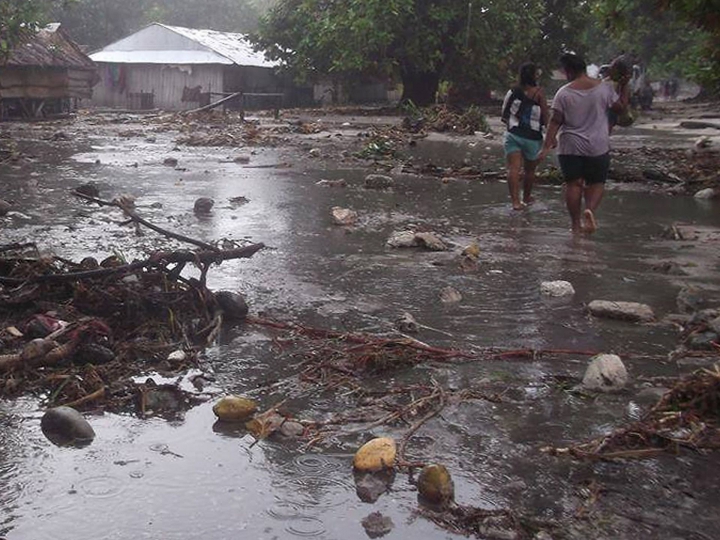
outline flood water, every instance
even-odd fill
[[[269,246],[249,260],[229,261],[209,271],[209,288],[242,291],[254,313],[341,330],[389,332],[396,317],[407,311],[426,327],[417,337],[430,344],[469,350],[481,347],[593,350],[627,355],[632,387],[620,394],[586,398],[554,385],[552,377],[582,378],[585,356],[551,360],[478,362],[455,366],[418,366],[378,380],[378,385],[436,381],[448,388],[487,388],[504,392],[503,402],[472,401],[450,406],[419,430],[408,447],[409,457],[444,463],[454,477],[457,502],[489,509],[510,508],[544,518],[573,517],[585,500],[583,492],[594,481],[605,488],[599,504],[605,538],[718,538],[717,494],[717,455],[687,454],[629,463],[580,463],[544,455],[538,449],[592,438],[634,419],[655,402],[641,397],[652,376],[673,375],[695,368],[665,360],[678,341],[675,329],[661,324],[637,326],[589,318],[583,306],[594,299],[639,301],[651,305],[659,318],[674,311],[677,292],[685,282],[719,290],[718,251],[699,240],[675,241],[662,239],[663,228],[676,222],[689,223],[706,232],[720,231],[720,203],[627,190],[609,190],[598,215],[600,230],[591,238],[572,238],[559,187],[539,186],[536,204],[524,212],[511,212],[504,182],[450,181],[399,174],[391,191],[371,191],[361,187],[366,170],[298,166],[264,167],[292,162],[292,148],[257,149],[248,166],[232,162],[238,151],[226,148],[175,148],[173,133],[154,133],[155,141],[119,137],[107,126],[94,127],[71,141],[50,142],[42,139],[54,126],[15,126],[23,149],[36,157],[30,162],[2,167],[3,199],[16,201],[16,211],[1,219],[2,244],[24,240],[72,260],[121,253],[129,259],[170,243],[149,230],[140,238],[131,229],[119,227],[120,211],[84,205],[69,190],[93,179],[106,200],[125,193],[135,196],[138,214],[160,226],[211,242],[223,238],[263,242]],[[395,524],[387,538],[458,539],[417,514],[416,492],[406,475],[398,474],[390,490],[372,504],[359,500],[351,471],[354,449],[374,435],[403,436],[403,427],[366,430],[332,440],[328,447],[304,452],[298,442],[256,441],[247,433],[218,428],[209,402],[191,409],[182,420],[143,419],[111,414],[88,416],[98,436],[90,447],[79,449],[53,447],[40,432],[43,403],[26,399],[0,402],[0,535],[10,540],[78,539],[367,538],[360,520],[378,510]],[[269,331],[253,326],[226,330],[202,360],[218,391],[253,395],[265,409],[283,399],[282,391],[268,391],[268,382],[292,372],[291,357],[275,353]],[[385,247],[390,232],[409,227],[433,230],[456,245],[455,251],[436,253]],[[314,419],[351,405],[343,393],[316,392],[288,403],[296,417]],[[541,281],[570,280],[577,292],[571,299],[549,300],[540,295]],[[355,208],[361,216],[357,228],[332,226],[332,206]],[[462,271],[456,257],[473,240],[481,247],[478,271]],[[193,200],[202,195],[216,200],[211,216],[200,219],[192,213]],[[443,306],[438,294],[449,285],[463,294],[458,305]],[[665,261],[680,263],[687,276],[669,276],[652,268]],[[322,188],[317,180],[345,178],[347,188]],[[177,168],[162,164],[170,156],[178,158]],[[250,201],[237,206],[229,200],[240,195]]]

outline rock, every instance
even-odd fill
[[[194,206],[194,212],[197,214],[209,214],[214,204],[214,200],[210,198],[206,197],[200,197],[195,201]]]
[[[148,379],[146,382],[138,387],[139,392],[137,396],[137,411],[139,415],[145,417],[159,415],[169,418],[173,418],[182,414],[188,407],[188,399],[182,390],[173,384],[156,384],[152,379]]]
[[[379,538],[389,533],[394,528],[394,524],[391,518],[383,515],[379,512],[374,512],[362,519],[361,523],[365,531],[369,538]]]
[[[186,360],[187,356],[187,355],[184,350],[179,349],[181,350],[176,350],[168,354],[167,359],[168,361],[177,362],[182,362]]]
[[[319,148],[313,148],[309,150],[309,156],[315,158],[317,158],[321,156],[321,152]]]
[[[415,234],[415,241],[416,245],[423,247],[431,251],[446,251],[450,248],[438,237],[434,234],[429,232],[419,232]]]
[[[685,285],[680,290],[676,298],[676,305],[681,313],[692,313],[701,309],[707,305],[706,292],[700,288],[689,285]]]
[[[478,244],[473,242],[469,245],[463,249],[461,255],[468,257],[475,260],[479,259],[480,249]]]
[[[390,188],[394,185],[394,181],[392,177],[386,175],[376,174],[370,174],[365,177],[364,184],[366,188],[371,189],[385,189]]]
[[[575,290],[570,282],[559,280],[551,281],[542,282],[540,288],[541,294],[552,297],[556,297],[571,296],[575,294]]]
[[[122,194],[114,198],[112,202],[118,205],[123,208],[131,209],[135,208],[135,197],[131,195],[127,194]]]
[[[244,297],[238,293],[227,291],[219,291],[214,293],[214,297],[225,317],[234,320],[244,320],[247,316],[249,309]]]
[[[230,422],[243,422],[249,419],[257,410],[257,405],[253,400],[235,395],[222,397],[213,407],[213,411],[219,420]]]
[[[235,157],[233,161],[236,163],[242,164],[246,164],[250,162],[250,156],[246,155],[240,155]]]
[[[652,270],[661,273],[669,275],[674,275],[678,276],[687,275],[687,272],[678,264],[674,262],[670,261],[664,261],[657,264],[653,265]]]
[[[346,187],[347,183],[344,179],[330,180],[324,179],[317,182],[316,183],[317,186],[326,187]]]
[[[4,200],[0,199],[0,216],[4,216],[5,215],[12,209],[12,205],[8,202]]]
[[[694,199],[714,199],[720,197],[720,190],[713,188],[706,188],[700,190],[694,194]]]
[[[395,440],[385,437],[381,437],[372,440],[363,445],[356,453],[354,457],[353,464],[355,470],[362,472],[374,472],[394,468],[397,450]]]
[[[694,141],[694,146],[696,150],[700,150],[708,148],[712,145],[712,139],[705,135],[700,137]]]
[[[168,157],[164,159],[163,164],[163,165],[172,167],[176,167],[178,164],[178,159],[174,157]]]
[[[401,332],[408,333],[415,333],[419,332],[419,325],[413,316],[409,312],[404,312],[401,316],[396,319],[395,324],[396,328]]]
[[[436,505],[440,505],[444,506],[453,501],[454,497],[454,483],[446,467],[442,465],[434,464],[430,464],[423,468],[418,478],[417,485],[420,496],[427,502]]]
[[[593,300],[588,306],[589,311],[593,316],[634,322],[648,322],[654,320],[655,316],[652,310],[648,305],[634,302],[611,301],[601,300]]]
[[[356,222],[358,218],[358,214],[353,210],[336,206],[332,208],[332,212],[333,222],[336,225],[345,226],[352,225]]]
[[[413,247],[417,247],[417,242],[415,236],[415,232],[411,231],[394,231],[390,236],[386,242],[388,246],[396,248]]]
[[[462,296],[460,292],[456,289],[449,286],[442,289],[440,293],[440,299],[442,303],[447,304],[451,304],[458,303],[462,300]]]
[[[360,472],[355,470],[353,474],[355,483],[356,493],[360,500],[367,503],[374,503],[385,493],[390,489],[395,477],[395,472],[393,468],[375,472]]]
[[[689,348],[693,350],[715,350],[715,347],[713,343],[720,343],[720,339],[719,334],[713,331],[706,331],[704,332],[694,333],[687,339],[686,343]]]
[[[81,445],[88,444],[95,438],[95,433],[92,427],[89,423],[79,412],[74,409],[69,407],[62,406],[46,410],[41,420],[41,428],[46,437],[55,444],[60,445]]]
[[[89,256],[84,258],[80,262],[80,268],[83,270],[94,270],[99,268],[100,266],[97,260],[93,256]]]
[[[709,328],[709,329],[718,334],[720,334],[720,317],[716,317],[707,323]]]
[[[115,353],[109,348],[99,344],[91,342],[87,342],[79,346],[73,357],[73,363],[80,365],[87,364],[100,365],[108,363],[115,359]]]
[[[680,122],[680,127],[686,129],[704,129],[708,128],[715,129],[720,129],[720,124],[716,123],[698,120],[685,120]]]
[[[89,182],[79,186],[74,190],[81,194],[91,197],[97,198],[100,194],[100,190],[95,182]]]
[[[300,423],[295,421],[289,420],[285,420],[281,425],[279,429],[279,433],[283,436],[287,438],[297,439],[301,437],[305,432],[305,427]]]
[[[601,354],[592,358],[583,378],[582,385],[586,388],[591,390],[608,391],[613,391],[621,389],[628,383],[628,373],[622,361],[617,355],[611,354]]]

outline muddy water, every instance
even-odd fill
[[[624,394],[591,399],[566,392],[556,381],[582,377],[585,357],[551,361],[474,363],[456,367],[423,366],[376,381],[378,385],[435,380],[448,387],[504,392],[503,404],[478,401],[451,406],[416,433],[407,451],[414,458],[445,462],[454,476],[458,502],[488,508],[512,507],[547,519],[575,516],[593,482],[605,488],[598,508],[603,533],[576,532],[575,537],[654,538],[710,538],[718,530],[716,456],[687,456],[624,464],[578,464],[542,455],[538,448],[598,435],[624,421],[636,419],[652,402],[639,393],[650,376],[675,374],[691,367],[660,360],[675,346],[676,333],[663,324],[639,327],[588,319],[582,305],[597,298],[643,301],[661,316],[675,310],[675,295],[683,282],[719,289],[717,250],[698,241],[674,242],[659,237],[664,226],[681,220],[712,231],[720,227],[719,205],[626,191],[611,191],[601,207],[599,233],[592,238],[572,238],[557,188],[538,188],[538,202],[526,212],[514,213],[507,206],[506,185],[398,176],[395,189],[382,193],[361,188],[364,171],[270,166],[292,162],[292,149],[258,149],[249,166],[232,163],[233,149],[175,149],[172,133],[153,134],[155,141],[119,137],[106,125],[71,142],[48,143],[41,138],[52,127],[16,127],[35,160],[3,170],[4,198],[15,200],[18,212],[2,218],[2,243],[30,239],[66,258],[119,253],[133,257],[167,243],[150,231],[141,237],[118,226],[118,211],[87,206],[69,195],[69,189],[91,179],[97,182],[105,199],[127,192],[137,197],[138,212],[159,225],[201,238],[263,241],[270,247],[250,260],[227,262],[210,272],[211,287],[243,291],[255,312],[341,329],[387,332],[396,316],[407,310],[427,327],[418,338],[441,346],[567,348],[654,355],[657,359],[628,361],[634,385]],[[350,466],[354,449],[373,434],[402,435],[402,429],[364,431],[335,440],[323,451],[301,452],[296,443],[265,441],[255,445],[251,436],[215,425],[210,403],[195,407],[181,421],[147,420],[107,414],[89,418],[98,435],[93,445],[80,450],[52,447],[39,430],[42,403],[24,400],[0,403],[0,534],[10,539],[83,538],[367,538],[360,521],[374,510],[392,518],[395,528],[388,537],[454,538],[415,513],[417,492],[402,474],[376,503],[363,503],[356,493]],[[282,389],[267,391],[268,384],[292,372],[292,359],[275,352],[265,331],[249,328],[226,331],[203,363],[222,391],[250,393],[268,407],[284,397]],[[390,232],[409,226],[433,230],[458,246],[452,254],[391,250],[383,245]],[[347,396],[324,393],[292,399],[289,405],[298,417],[316,418],[351,405]],[[571,281],[578,292],[572,300],[550,301],[539,296],[539,282],[556,278]],[[462,272],[455,257],[461,248],[474,240],[481,246],[481,264],[476,272]],[[358,228],[333,227],[329,211],[334,205],[354,208],[361,215]],[[193,200],[201,195],[216,199],[212,215],[200,220],[192,214]],[[663,261],[680,262],[687,276],[668,276],[652,268]],[[458,305],[442,306],[438,292],[450,285],[464,296]],[[346,189],[317,187],[318,179],[347,180]],[[430,142],[422,151],[448,157],[447,147]],[[244,195],[250,202],[236,206],[228,199]],[[170,156],[178,158],[178,168],[161,165]]]

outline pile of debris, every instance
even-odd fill
[[[265,246],[254,244],[223,249],[161,229],[138,216],[127,201],[108,202],[75,192],[78,197],[121,208],[136,226],[145,225],[172,238],[196,244],[197,250],[156,251],[143,260],[126,261],[114,255],[100,262],[91,257],[75,262],[56,256],[43,255],[34,243],[0,245],[0,397],[28,393],[44,396],[49,406],[98,407],[116,411],[136,410],[144,414],[148,408],[147,388],[139,388],[131,378],[153,369],[172,374],[183,373],[194,364],[197,353],[213,341],[225,319],[244,319],[248,308],[240,295],[229,291],[212,292],[206,288],[206,275],[211,266],[226,260],[250,257]],[[198,278],[185,278],[181,273],[187,265],[195,265],[201,270]]]

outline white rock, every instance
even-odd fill
[[[182,350],[177,350],[172,352],[168,355],[167,360],[172,361],[184,361],[187,357],[186,353]]]
[[[394,231],[391,235],[386,242],[388,246],[397,248],[408,247],[416,247],[417,243],[414,231]]]
[[[699,191],[694,194],[694,199],[712,199],[720,197],[720,190],[713,188],[707,188]]]
[[[648,322],[654,320],[655,316],[653,310],[648,305],[639,303],[618,301],[594,300],[588,306],[590,313],[594,316],[636,322]]]
[[[628,383],[628,373],[622,361],[617,355],[609,354],[601,354],[592,358],[583,378],[582,384],[586,389],[605,391],[612,391],[621,389]]]
[[[435,234],[428,232],[419,232],[415,234],[415,245],[421,246],[429,250],[434,251],[445,251],[449,249],[447,245],[437,236]]]
[[[570,296],[575,294],[575,290],[570,282],[559,280],[551,281],[542,282],[540,288],[541,294],[552,297]]]
[[[313,148],[309,150],[309,156],[315,158],[320,157],[321,153],[320,149],[318,148]]]
[[[440,298],[443,303],[447,304],[451,304],[458,303],[462,300],[462,296],[460,292],[456,289],[449,286],[442,289],[440,293]]]
[[[332,208],[332,213],[333,221],[335,225],[353,225],[357,221],[358,215],[356,211],[349,209],[336,206]]]

